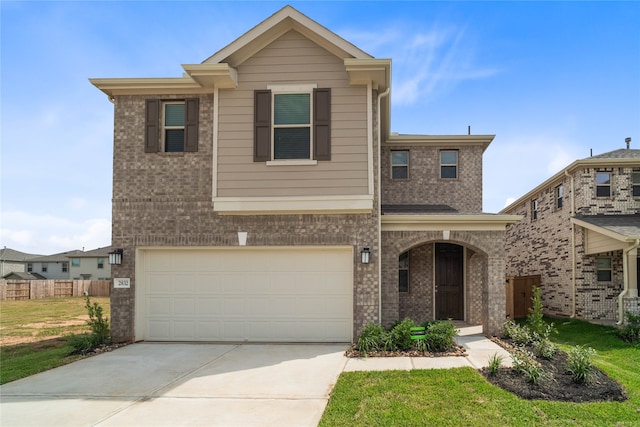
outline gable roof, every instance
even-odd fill
[[[42,280],[47,278],[37,273],[21,272],[11,272],[2,277],[3,279],[12,280]]]
[[[538,193],[564,179],[565,173],[573,173],[578,170],[583,168],[630,167],[640,167],[640,149],[620,149],[581,159],[575,161],[516,200],[502,210],[501,214],[509,211],[523,202],[533,197]]]
[[[372,59],[373,57],[292,7],[287,5],[257,25],[240,37],[207,59],[202,63],[227,63],[233,67],[239,66],[249,58],[288,31],[295,30],[340,58]]]
[[[181,64],[185,72],[182,77],[172,78],[90,78],[89,81],[112,99],[114,95],[178,94],[213,93],[216,87],[230,89],[238,87],[237,67],[249,58],[288,31],[296,31],[343,60],[351,84],[367,84],[371,82],[375,88],[384,91],[391,85],[391,59],[377,59],[368,54],[290,6],[286,6],[210,57],[199,64]]]
[[[6,248],[0,249],[0,261],[8,261],[25,262],[33,258],[43,256],[38,254],[31,254],[22,252],[4,247]]]
[[[640,238],[640,214],[633,214],[629,215],[590,215],[592,216],[576,215],[571,221],[582,226],[617,239],[623,241],[632,241]]]

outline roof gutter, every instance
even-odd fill
[[[618,295],[618,320],[616,324],[619,325],[623,324],[624,320],[624,314],[623,299],[629,291],[629,283],[628,270],[629,266],[628,259],[628,255],[631,251],[636,250],[640,247],[640,238],[636,238],[634,244],[628,248],[623,251],[623,283],[624,283],[622,292]]]

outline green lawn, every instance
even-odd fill
[[[59,298],[18,301],[1,301],[0,306],[0,334],[2,341],[0,348],[0,384],[12,381],[68,363],[79,358],[79,356],[68,356],[73,349],[64,338],[56,338],[90,331],[85,322],[88,318],[85,306],[86,300],[80,297],[73,298]],[[95,297],[90,300],[99,303],[108,317],[110,307],[108,297]]]
[[[585,344],[595,348],[598,352],[594,362],[610,376],[623,384],[630,398],[626,402],[588,403],[580,404],[523,400],[510,393],[492,385],[473,369],[395,371],[377,372],[346,372],[340,376],[321,421],[322,426],[501,426],[640,426],[640,347],[626,344],[615,336],[612,328],[590,324],[585,322],[554,319],[559,334],[552,338],[562,346]]]

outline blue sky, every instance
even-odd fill
[[[473,134],[496,134],[484,157],[484,211],[496,212],[575,160],[624,147],[624,137],[633,137],[632,147],[640,148],[640,2],[312,2],[289,3],[305,14],[377,58],[392,58],[392,131],[402,133],[425,134],[466,134],[469,125]],[[150,2],[61,2],[1,1],[0,112],[1,173],[0,245],[27,252],[47,254],[75,249],[93,249],[110,243],[113,106],[103,94],[89,83],[88,77],[180,77],[183,63],[199,63],[284,6],[286,2]]]

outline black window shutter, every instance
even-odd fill
[[[156,99],[146,99],[145,120],[145,152],[150,153],[159,151],[159,143],[160,139],[159,130],[160,122],[159,118],[160,114],[160,100]]]
[[[270,151],[271,147],[271,90],[256,90],[254,93],[254,162],[263,162],[271,160],[271,155]]]
[[[199,98],[185,99],[185,139],[184,152],[198,152],[198,133],[199,111]]]
[[[314,89],[314,120],[313,124],[314,128],[314,160],[331,160],[331,131],[330,127],[331,115],[331,90],[328,88]]]

